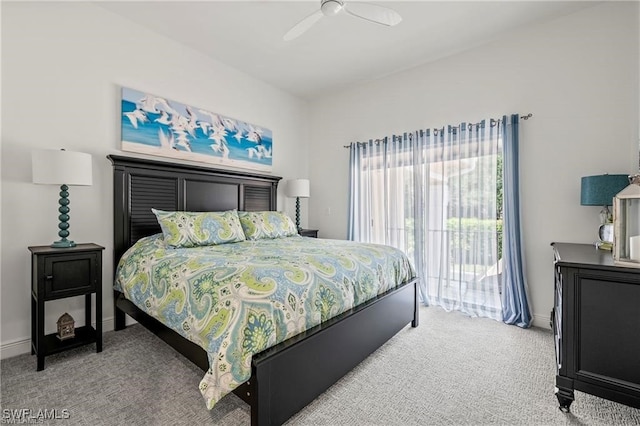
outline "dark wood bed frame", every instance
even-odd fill
[[[414,279],[326,322],[253,356],[251,379],[233,391],[251,406],[251,425],[280,425],[327,389],[407,325],[418,326],[418,286]],[[151,209],[197,211],[217,211],[234,209],[250,211],[276,210],[279,177],[114,155],[108,155],[114,167],[114,268],[124,252],[141,237],[161,232]],[[119,292],[114,290],[115,330],[125,329],[125,314],[131,316],[205,371],[209,368],[205,350],[179,335],[139,309]]]

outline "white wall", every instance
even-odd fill
[[[608,2],[553,21],[524,29],[487,45],[426,65],[316,100],[310,104],[310,177],[312,188],[310,203],[310,226],[319,229],[321,237],[345,238],[347,225],[348,151],[342,146],[354,141],[362,141],[395,133],[516,113],[533,113],[533,119],[521,122],[521,202],[527,276],[535,325],[548,327],[549,312],[553,304],[552,251],[549,244],[554,241],[590,243],[596,239],[599,208],[579,206],[580,177],[600,173],[629,173],[638,171],[639,84],[638,79],[639,4],[635,2]]]
[[[1,341],[3,357],[29,351],[30,327],[30,258],[27,246],[46,245],[57,239],[58,187],[31,184],[31,150],[35,148],[62,148],[91,153],[93,157],[93,187],[71,187],[70,238],[78,242],[94,242],[105,247],[103,262],[103,314],[106,330],[113,327],[112,293],[111,286],[113,273],[112,170],[107,154],[118,153],[120,144],[120,86],[134,88],[264,126],[273,131],[274,141],[273,173],[286,179],[307,177],[307,146],[298,142],[307,139],[306,103],[292,96],[140,27],[90,3],[2,3],[2,182]],[[54,332],[56,319],[67,310],[81,326],[84,317],[82,297],[46,303],[46,332]],[[294,201],[284,197],[284,184],[279,187],[278,206],[294,216]],[[301,221],[306,224],[306,208]]]

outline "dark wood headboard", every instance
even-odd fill
[[[114,260],[116,264],[124,252],[140,238],[160,232],[160,228],[151,208],[170,211],[221,211],[233,209],[248,211],[277,210],[277,186],[282,177],[218,169],[186,164],[114,155],[107,155],[114,167]]]

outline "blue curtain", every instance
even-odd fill
[[[528,298],[523,257],[523,249],[520,214],[519,185],[519,117],[517,114],[503,117],[504,132],[503,137],[503,151],[504,155],[503,166],[504,214],[504,231],[503,276],[504,290],[502,295],[503,321],[508,324],[513,324],[525,328],[530,326],[532,321]]]

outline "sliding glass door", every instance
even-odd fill
[[[355,240],[391,245],[403,249],[411,258],[421,279],[422,297],[425,303],[439,305],[448,310],[460,310],[474,316],[482,316],[502,320],[501,294],[502,262],[502,141],[496,127],[483,123],[415,133],[375,142],[351,144],[351,184],[349,237]]]

